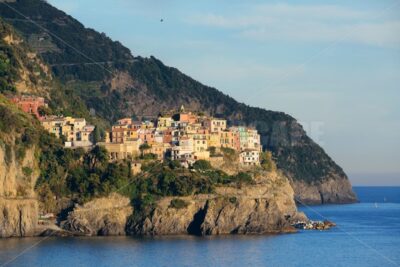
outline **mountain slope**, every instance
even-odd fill
[[[308,137],[299,123],[287,114],[247,106],[213,88],[203,85],[182,73],[175,68],[168,67],[154,57],[146,58],[132,56],[129,50],[118,42],[114,42],[104,34],[86,28],[79,22],[63,12],[40,0],[19,0],[0,4],[0,16],[7,22],[12,24],[15,28],[52,68],[54,76],[63,82],[65,88],[102,118],[111,122],[122,116],[148,117],[169,109],[175,109],[182,104],[196,110],[201,110],[213,115],[227,117],[230,124],[242,124],[255,126],[261,134],[264,148],[272,151],[279,167],[291,180],[298,200],[307,203],[337,203],[352,202],[356,200],[347,177],[343,170],[314,142]]]

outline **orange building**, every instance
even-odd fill
[[[221,147],[225,147],[237,150],[240,150],[240,137],[238,133],[236,132],[226,130],[220,133],[220,139]]]
[[[119,125],[128,125],[132,124],[132,119],[130,118],[124,118],[117,121],[118,126]]]
[[[173,134],[172,130],[168,129],[169,130],[165,130],[163,133],[163,143],[171,143],[173,139]]]
[[[107,142],[116,143],[123,143],[126,141],[128,141],[133,140],[138,138],[138,131],[134,129],[132,129],[126,126],[113,126],[111,132],[108,133],[108,138],[105,139],[109,141]]]
[[[154,142],[155,134],[153,130],[147,129],[140,129],[139,131],[138,129],[138,134],[139,138],[144,142],[142,143],[152,144]]]
[[[185,122],[191,124],[196,123],[198,120],[198,116],[194,114],[191,112],[186,112],[183,105],[180,109],[179,112],[179,122]]]

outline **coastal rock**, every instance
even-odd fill
[[[17,160],[15,156],[14,146],[8,144],[8,147],[0,145],[0,233],[0,237],[21,237],[33,235],[38,221],[38,205],[33,188],[36,181],[37,173],[37,163],[35,157],[35,148],[33,147],[25,150],[24,158]],[[15,141],[13,136],[5,136],[8,142],[13,144]]]
[[[338,204],[353,203],[357,201],[356,196],[352,189],[351,185],[348,179],[339,178],[331,179],[323,180],[323,181],[310,184],[302,181],[291,181],[291,183],[295,192],[296,201],[301,204],[327,204],[340,203]]]
[[[151,214],[140,218],[132,218],[128,223],[127,232],[132,235],[166,235],[183,234],[206,235],[233,234],[263,234],[268,233],[291,232],[296,230],[290,225],[294,220],[305,219],[305,215],[298,212],[293,197],[294,193],[287,179],[279,175],[275,174],[267,179],[262,180],[253,185],[247,185],[240,188],[232,187],[217,187],[215,194],[190,196],[178,198],[187,203],[186,207],[177,208],[171,207],[171,197],[161,199]]]
[[[106,236],[111,235],[125,235],[125,229],[128,216],[132,215],[133,209],[128,198],[115,193],[107,197],[96,199],[87,203],[82,206],[78,206],[71,212],[69,214],[66,221],[62,223],[62,228],[68,231],[85,235],[102,235]]]
[[[24,199],[8,199],[0,198],[0,237],[18,237],[33,236],[37,225],[38,217],[38,204],[36,200]]]

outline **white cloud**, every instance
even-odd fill
[[[210,14],[203,14],[190,19],[190,23],[212,27],[222,28],[234,31],[237,36],[259,41],[272,41],[270,40],[305,42],[342,42],[385,47],[400,47],[400,21],[397,17],[390,20],[385,20],[385,12],[375,13],[364,11],[359,11],[336,6],[305,6],[295,5],[280,4],[276,5],[265,5],[254,7],[244,11],[242,16],[234,16]]]

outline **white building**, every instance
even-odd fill
[[[239,154],[240,163],[243,165],[248,166],[253,166],[260,165],[260,151],[256,149],[246,149]]]

